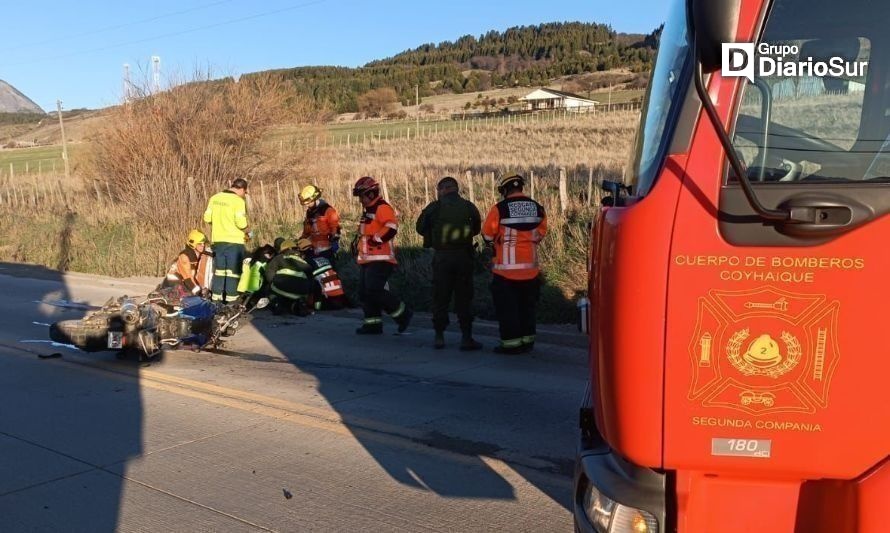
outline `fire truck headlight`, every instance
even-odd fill
[[[588,483],[584,496],[584,511],[598,533],[658,533],[657,521],[653,515],[643,510],[623,505],[603,495],[592,485]]]

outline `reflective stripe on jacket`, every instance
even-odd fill
[[[345,294],[341,280],[331,264],[326,258],[318,257],[313,259],[317,267],[313,272],[313,277],[317,280],[320,285],[325,298],[329,298],[341,296]]]
[[[211,197],[203,217],[204,222],[212,225],[211,241],[215,243],[224,243],[245,244],[245,231],[248,227],[245,199],[228,190],[216,194]]]
[[[310,238],[315,253],[317,254],[331,249],[332,245],[332,238],[340,236],[340,218],[337,210],[322,200],[317,207],[314,207],[307,210],[304,224],[304,228],[302,236]]]
[[[532,199],[519,193],[514,193],[491,208],[483,226],[482,233],[485,240],[494,244],[495,256],[492,269],[494,274],[513,280],[526,280],[535,278],[540,273],[537,246],[547,232],[547,221],[543,207]]]
[[[360,220],[359,229],[358,256],[356,261],[360,264],[364,264],[377,261],[383,261],[396,264],[394,236],[387,239],[387,234],[398,232],[398,220],[395,210],[383,198],[378,198],[375,203],[365,208]]]
[[[196,287],[205,288],[209,286],[206,282],[207,276],[209,255],[200,253],[193,249],[187,247],[178,255],[177,259],[169,268],[166,275],[167,281],[182,282],[187,291],[191,291]]]

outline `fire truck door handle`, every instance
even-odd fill
[[[792,198],[780,204],[780,208],[785,209],[790,213],[789,219],[778,224],[782,232],[792,235],[820,237],[844,232],[858,225],[873,216],[872,210],[849,199],[827,196],[801,196]]]

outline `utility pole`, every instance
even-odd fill
[[[415,95],[416,109],[415,113],[416,119],[416,133],[419,132],[419,116],[420,112],[419,103],[419,84],[415,86]]]
[[[66,181],[70,179],[70,171],[67,147],[67,143],[64,129],[62,109],[62,101],[57,98],[57,111],[59,119],[61,134],[63,151],[62,156],[64,164],[65,174]]]

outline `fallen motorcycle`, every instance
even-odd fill
[[[215,349],[221,346],[223,338],[232,336],[251,320],[251,312],[269,305],[265,298],[254,301],[241,299],[227,304],[217,304],[198,297],[188,297],[174,300],[163,294],[154,293],[141,300],[125,296],[111,299],[98,310],[90,313],[81,319],[60,321],[51,325],[49,333],[53,341],[74,346],[86,352],[117,350],[122,357],[134,352],[141,361],[156,358],[164,348],[187,345],[202,349]]]

